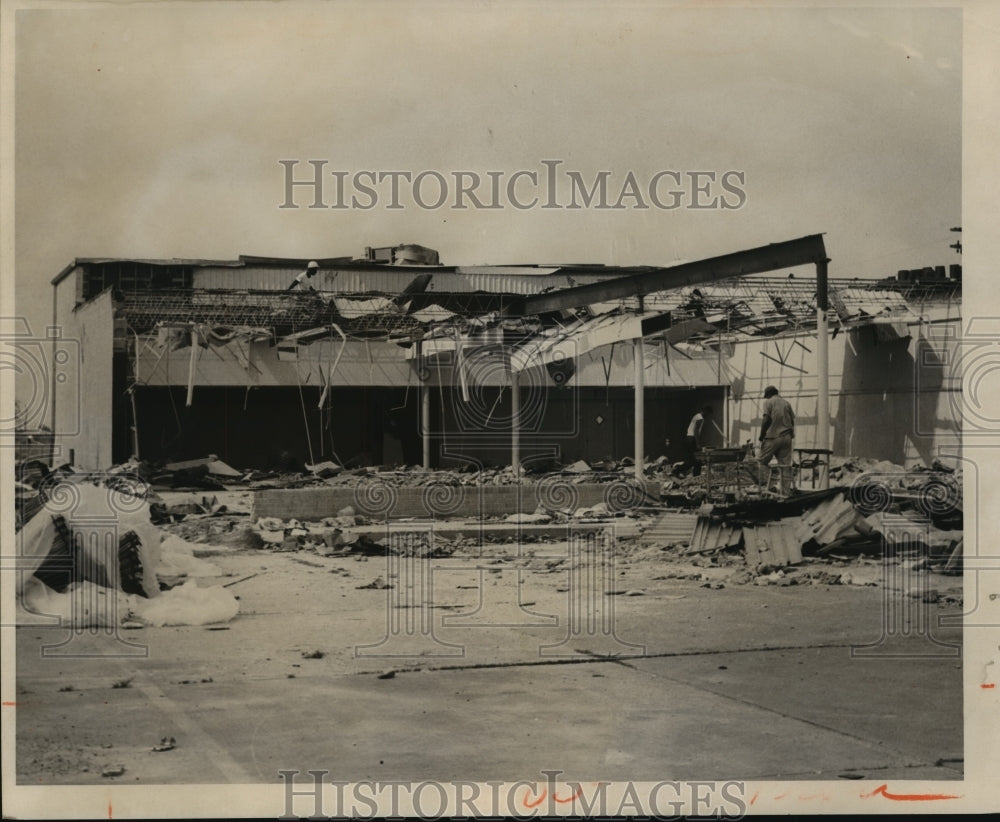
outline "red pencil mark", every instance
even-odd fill
[[[553,799],[558,803],[566,803],[571,802],[582,795],[582,787],[579,787],[570,797],[563,799],[556,794],[553,795]]]
[[[110,799],[109,798],[108,807],[108,819],[112,819],[113,816],[112,811],[112,803]]]
[[[980,685],[980,687],[984,689],[992,689],[996,687],[996,683],[985,683]]]
[[[527,792],[524,798],[523,803],[525,807],[532,808],[536,807],[542,803],[547,795],[547,790],[545,790],[537,800],[538,801],[530,802],[528,800]]]
[[[941,794],[898,794],[890,793],[887,788],[887,784],[883,784],[870,793],[866,794],[860,794],[860,798],[869,798],[877,795],[881,795],[885,798],[896,801],[927,801],[932,800],[957,799],[961,796]]]
[[[751,806],[754,805],[759,796],[759,791],[754,793],[753,797],[750,799],[749,803]]]
[[[13,701],[5,701],[1,704],[4,706],[11,707],[17,706],[17,702]]]
[[[570,796],[566,798],[560,798],[557,794],[553,793],[553,800],[558,803],[566,803],[571,802],[582,796],[582,785]],[[547,796],[547,789],[534,801],[529,803],[527,791],[523,800],[524,807],[532,808],[536,807],[542,803]]]

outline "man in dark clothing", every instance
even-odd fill
[[[791,484],[792,446],[794,431],[795,416],[790,404],[780,396],[777,388],[772,385],[765,389],[761,432],[759,438],[761,445],[759,458],[761,485],[767,484],[770,470],[768,466],[773,458],[777,459],[780,469],[780,487],[782,495],[787,495]]]

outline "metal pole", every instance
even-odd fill
[[[133,385],[128,392],[130,397],[132,414],[133,456],[137,461],[140,457],[139,444],[139,437],[137,411],[137,406],[135,394],[135,386]]]
[[[52,433],[48,462],[50,467],[55,468],[57,441],[59,437],[59,428],[56,415],[57,397],[57,370],[54,366],[58,340],[61,333],[59,324],[58,303],[58,294],[60,286],[57,284],[53,289],[52,322],[53,332],[51,350],[51,359],[52,367],[50,371],[49,395],[50,399],[50,429]],[[77,276],[68,282],[74,283],[83,276],[82,271],[78,270]]]
[[[187,388],[186,403],[186,407],[192,406],[196,365],[196,361],[198,350],[198,335],[196,330],[192,328],[190,334],[190,339],[191,349],[189,361],[188,383]]]
[[[520,396],[520,372],[511,369],[511,380],[510,384],[511,390],[511,464],[513,473],[516,479],[520,477],[520,407],[521,403]]]
[[[829,306],[828,299],[828,259],[816,262],[817,285],[817,413],[816,448],[829,450],[829,434],[830,430],[829,405],[828,323],[827,316]],[[819,485],[821,489],[829,489],[828,465],[820,468]]]
[[[421,379],[420,391],[421,395],[420,431],[422,443],[422,464],[425,469],[430,469],[431,446],[430,439],[430,419],[431,407],[430,384],[430,375],[423,358],[422,341],[417,341],[417,350],[418,374]]]
[[[643,464],[644,460],[644,364],[643,341],[641,336],[634,340],[633,344],[635,373],[634,378],[635,382],[634,395],[635,404],[634,413],[634,455],[635,463],[634,467],[636,480],[642,482],[644,478]]]

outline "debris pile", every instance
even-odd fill
[[[833,488],[822,491],[797,491],[783,499],[748,483],[740,497],[707,500],[702,477],[663,480],[670,491],[658,505],[647,497],[636,507],[621,512],[607,502],[558,509],[555,498],[544,500],[532,513],[503,513],[437,528],[433,540],[420,536],[420,529],[387,536],[384,522],[371,522],[348,505],[329,518],[309,520],[261,516],[251,520],[251,487],[256,483],[283,482],[351,486],[373,477],[392,486],[509,484],[517,480],[510,468],[451,470],[345,468],[331,461],[309,465],[306,473],[239,472],[211,456],[154,469],[135,461],[95,475],[65,465],[51,472],[37,461],[20,464],[17,489],[19,537],[35,565],[30,585],[19,591],[35,613],[61,613],[56,597],[83,591],[96,602],[110,594],[123,597],[123,612],[147,624],[165,624],[158,607],[145,614],[148,602],[177,596],[177,612],[192,620],[189,599],[204,596],[204,612],[214,619],[236,614],[234,598],[213,600],[193,580],[220,577],[222,570],[196,553],[205,542],[252,550],[313,553],[323,557],[353,556],[358,559],[387,555],[447,556],[485,542],[529,543],[560,538],[549,530],[578,523],[614,521],[619,542],[641,534],[640,544],[670,551],[662,556],[719,567],[721,558],[735,557],[739,565],[733,584],[871,584],[881,561],[890,560],[912,570],[958,574],[962,567],[962,473],[938,463],[908,468],[888,462],[855,458],[833,460],[830,471]],[[536,465],[519,479],[525,483],[553,479],[569,483],[620,480],[632,460],[576,462],[564,466]],[[95,511],[113,501],[118,554],[112,558],[97,556],[84,536]],[[647,478],[668,477],[673,465],[662,456],[644,466]],[[192,481],[220,484],[227,491],[179,490]],[[73,489],[69,506],[55,498]],[[481,529],[472,537],[462,524]],[[721,584],[727,581],[713,577],[702,581]],[[161,497],[154,488],[165,482]]]
[[[746,500],[726,505],[702,505],[695,514],[682,510],[667,511],[655,517],[643,533],[644,544],[670,546],[676,555],[709,556],[728,551],[743,551],[748,569],[769,579],[766,584],[796,584],[776,575],[781,569],[822,558],[836,563],[863,562],[867,558],[903,563],[909,571],[928,570],[947,574],[960,573],[962,550],[962,493],[961,474],[937,464],[929,468],[920,467],[910,470],[885,462],[847,460],[837,466],[838,476],[852,478],[852,485],[798,494],[784,499]],[[870,580],[874,573],[832,574],[823,570],[817,578],[830,582]]]
[[[392,488],[436,486],[503,486],[521,483],[528,484],[558,476],[566,483],[610,483],[632,474],[633,460],[629,457],[588,462],[578,459],[564,465],[551,460],[533,462],[516,474],[511,466],[479,466],[463,464],[453,468],[426,469],[421,466],[378,466],[346,467],[331,461],[278,470],[236,470],[210,453],[204,458],[159,464],[141,460],[132,460],[100,472],[131,478],[145,487],[154,505],[154,522],[172,522],[184,516],[208,516],[233,513],[213,495],[200,492],[243,491],[313,487],[354,487],[371,480]],[[68,464],[51,471],[42,462],[26,461],[18,466],[19,479],[15,486],[19,523],[28,521],[40,506],[35,490],[39,482],[47,477],[69,477],[84,473]],[[192,492],[191,498],[182,503],[178,502],[169,507],[156,505],[156,492]],[[662,457],[646,466],[646,474],[654,478],[663,467],[669,473],[669,463]]]
[[[364,524],[365,519],[355,514],[353,508],[345,507],[334,517],[327,517],[317,521],[302,522],[296,519],[283,520],[276,517],[260,517],[251,525],[251,531],[260,540],[261,546],[274,551],[313,551],[326,557],[347,553],[356,547],[364,547],[369,540],[356,530],[356,526]]]

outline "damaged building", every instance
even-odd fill
[[[797,779],[817,778],[800,763],[833,705],[842,705],[849,729],[865,716],[894,718],[901,737],[933,740],[922,761],[882,744],[887,731],[843,754],[844,730],[830,727],[829,773],[882,780],[896,762],[908,778],[919,761],[943,779],[961,779],[961,617],[965,547],[958,362],[961,286],[959,270],[907,272],[880,281],[829,278],[823,237],[813,236],[665,268],[583,265],[450,267],[421,245],[367,249],[361,258],[197,260],[76,260],[55,279],[51,432],[23,441],[15,487],[20,569],[17,579],[19,642],[19,760],[24,781],[51,774],[84,780],[177,778],[159,754],[176,749],[205,779],[236,778],[211,772],[220,748],[184,731],[212,716],[231,717],[234,700],[277,700],[269,711],[297,742],[313,733],[331,757],[349,750],[341,736],[357,716],[372,715],[378,754],[426,762],[427,711],[412,710],[426,689],[441,697],[441,712],[472,711],[448,737],[473,739],[483,702],[458,699],[482,673],[483,698],[522,707],[524,693],[553,695],[570,708],[557,727],[577,721],[581,694],[612,719],[608,735],[662,779],[661,752],[678,713],[686,716],[680,732],[719,724],[749,740],[747,774],[774,776],[758,749],[786,733],[796,741],[780,766]],[[632,729],[601,708],[620,684],[607,668],[579,674],[581,685],[535,683],[550,661],[604,665],[636,675],[633,694],[675,679],[638,666],[678,665],[682,655],[715,687],[733,670],[732,694],[710,703],[684,680],[678,697],[657,692]],[[111,738],[79,762],[51,758],[49,738],[66,739],[66,697],[80,686],[51,670],[68,656],[91,659],[89,710]],[[795,413],[794,489],[757,464],[753,451],[770,385],[791,403]],[[685,477],[687,425],[706,406],[698,470]],[[153,732],[145,719],[167,687],[176,706]],[[763,709],[740,696],[757,676],[777,701]],[[811,707],[785,731],[772,726],[789,699]],[[256,751],[233,731],[224,749],[258,764]],[[395,704],[416,723],[399,736],[384,711]],[[917,672],[922,686],[903,705],[894,683]],[[849,666],[847,656],[898,660],[901,667]],[[516,763],[539,745],[534,738],[516,738]],[[739,703],[749,715],[719,720],[720,706]],[[121,757],[145,733],[148,756]],[[300,712],[314,703],[330,722]],[[633,743],[648,728],[648,748]]]
[[[243,256],[234,261],[77,258],[54,278],[53,318],[61,333],[52,356],[79,356],[78,377],[53,378],[51,427],[56,434],[52,463],[98,470],[136,457],[155,462],[213,455],[238,468],[296,466],[329,460],[339,465],[421,465],[432,468],[562,464],[681,457],[685,429],[693,413],[707,404],[714,408],[714,446],[739,448],[757,437],[764,386],[774,384],[796,411],[796,447],[909,464],[958,454],[960,378],[949,354],[960,338],[961,268],[901,272],[885,280],[827,278],[823,237],[813,236],[672,267],[583,265],[443,266],[436,251],[414,245],[367,249],[361,258],[280,258]],[[813,264],[816,274],[788,273],[788,269]]]

